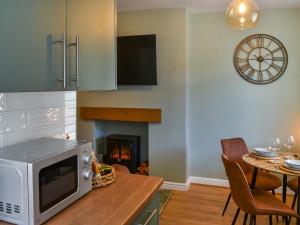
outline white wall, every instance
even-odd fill
[[[42,137],[52,137],[63,138],[66,133],[70,135],[72,139],[76,139],[76,92],[37,92],[33,93],[0,93],[0,148],[11,145]]]
[[[186,88],[187,82],[187,13],[185,9],[160,9],[156,10],[147,10],[118,13],[118,35],[157,34],[157,47],[158,85],[151,87],[119,87],[118,92],[78,92],[78,106],[128,107],[155,108],[161,108],[163,115],[161,124],[149,124],[149,152],[150,174],[163,177],[168,181],[179,182],[186,182],[186,96],[187,92]],[[78,133],[79,137],[85,137],[92,136],[90,125],[80,120],[78,127]]]
[[[192,14],[191,21],[191,72],[190,103],[191,167],[191,176],[218,178],[224,178],[224,170],[220,158],[221,152],[220,139],[239,136],[244,137],[250,148],[256,146],[265,146],[269,144],[271,137],[276,136],[280,137],[282,141],[290,134],[295,134],[299,149],[300,137],[300,41],[300,9],[281,9],[262,11],[260,21],[256,29],[245,31],[234,31],[229,28],[224,18],[224,13],[200,13]],[[243,38],[256,33],[266,33],[274,36],[283,42],[287,49],[289,56],[289,63],[286,72],[279,80],[267,85],[254,85],[241,78],[235,70],[232,61],[234,49]]]

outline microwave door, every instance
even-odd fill
[[[78,151],[70,151],[60,154],[47,159],[47,160],[32,164],[32,175],[33,173],[32,181],[33,185],[31,194],[34,195],[29,199],[33,199],[32,206],[33,211],[31,212],[33,220],[33,224],[39,224],[48,219],[54,215],[67,206],[76,199],[76,195],[78,192],[79,186],[79,182],[78,180],[79,176],[78,171],[81,171],[79,167],[79,160],[80,154],[77,154]]]
[[[40,170],[38,178],[39,182],[39,209],[41,213],[43,213],[70,196],[76,192],[78,188],[78,156],[77,155],[70,157],[51,165],[44,168]]]

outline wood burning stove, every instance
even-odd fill
[[[106,157],[105,158],[105,163],[112,164],[120,164],[125,166],[129,169],[131,173],[135,173],[138,166],[139,166],[140,162],[140,141],[141,137],[139,136],[127,135],[118,135],[114,134],[106,137],[107,153]]]

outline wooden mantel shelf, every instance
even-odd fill
[[[162,119],[162,113],[161,109],[139,108],[118,108],[96,107],[81,107],[80,110],[80,115],[81,119],[88,120],[97,120],[114,121],[137,122],[157,123],[161,123]]]

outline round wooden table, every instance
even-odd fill
[[[248,164],[254,167],[252,179],[250,186],[250,187],[254,189],[256,180],[258,169],[262,169],[268,171],[283,175],[283,189],[282,194],[283,202],[286,202],[287,179],[287,176],[291,176],[298,177],[298,192],[299,194],[300,192],[300,171],[294,171],[287,169],[286,169],[282,166],[286,158],[300,159],[300,154],[293,153],[279,152],[279,156],[274,159],[271,158],[257,157],[251,154],[247,154],[243,156],[243,160]],[[300,196],[298,193],[297,199],[297,212],[299,216],[300,214]],[[300,218],[298,218],[297,221],[297,225],[300,225]]]

